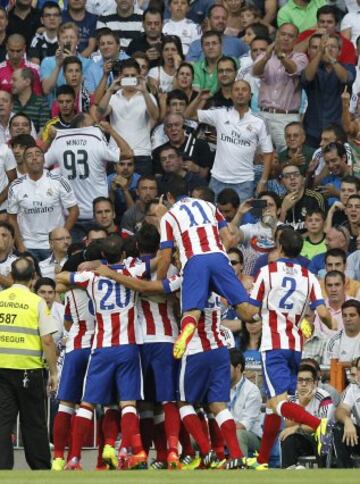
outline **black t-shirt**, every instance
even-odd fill
[[[191,193],[194,188],[201,186],[207,186],[207,183],[205,179],[192,172],[187,172],[184,177],[187,184],[187,190],[189,194]],[[167,191],[168,181],[172,174],[165,174],[158,178],[159,195],[166,194]]]
[[[50,57],[54,56],[58,47],[58,42],[50,43],[45,37],[44,33],[37,33],[32,40],[31,45],[29,49],[29,53],[28,58],[36,58],[40,59],[40,63],[45,57]]]
[[[209,106],[204,109],[208,109],[212,107],[231,107],[233,106],[233,102],[231,98],[229,99],[225,98],[220,88],[213,96],[209,101]]]
[[[6,60],[6,45],[7,37],[5,37],[3,42],[1,43],[0,44],[0,62],[2,62]]]
[[[32,40],[38,28],[42,26],[40,19],[40,11],[32,7],[30,13],[23,19],[17,16],[14,9],[9,13],[8,20],[7,34],[8,36],[15,33],[19,34],[25,37],[26,41],[27,49],[29,48]]]
[[[303,231],[304,227],[304,223],[306,214],[310,211],[316,209],[320,209],[325,212],[325,202],[323,196],[319,193],[309,189],[306,189],[302,197],[286,214],[285,223],[292,226],[295,230]]]
[[[135,52],[139,51],[145,53],[149,49],[155,46],[153,45],[155,44],[150,45],[146,38],[146,34],[142,34],[139,38],[136,38],[130,42],[129,46],[127,47],[126,52],[129,56],[132,56]],[[158,60],[149,61],[149,66],[150,68],[159,66],[161,58],[160,55]],[[158,46],[160,52],[160,46],[161,42],[160,41],[158,45]],[[164,37],[162,33],[161,38],[163,38]]]
[[[194,135],[190,134],[191,135],[185,137],[185,140],[181,147],[176,149],[183,153],[184,160],[190,160],[192,161],[201,167],[211,168],[213,164],[214,159],[214,155],[211,151],[207,142],[196,138]],[[153,165],[153,169],[154,173],[163,173],[160,161],[160,152],[163,147],[166,143],[155,149],[152,153]],[[169,142],[170,146],[171,144],[170,140]]]

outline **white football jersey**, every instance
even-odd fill
[[[120,152],[119,148],[110,148],[101,130],[98,127],[92,126],[91,127],[70,129],[59,131],[45,156],[45,166],[49,168],[55,165],[59,166],[60,174],[69,181],[77,199],[80,212],[79,219],[93,219],[93,208],[92,203],[94,199],[101,196],[108,197],[108,187],[106,169],[106,162],[119,162]]]
[[[13,154],[11,150],[5,143],[1,143],[0,146],[0,194],[8,184],[8,180],[6,172],[16,168],[17,166],[16,161]],[[0,206],[0,210],[6,210],[7,206],[7,199]]]

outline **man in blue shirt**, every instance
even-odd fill
[[[327,205],[330,207],[335,202],[339,200],[340,187],[344,176],[351,174],[351,167],[347,165],[347,155],[346,150],[343,144],[339,142],[333,142],[324,147],[323,150],[324,160],[330,174],[321,180],[321,192],[327,199]]]
[[[227,11],[223,5],[213,5],[208,11],[208,22],[209,30],[215,31],[220,33],[222,37],[222,41],[223,55],[238,58],[240,57],[249,51],[249,47],[241,40],[237,38],[224,35],[224,33],[226,26],[228,15]],[[203,53],[200,38],[191,43],[186,59],[187,61],[194,62],[203,59]]]
[[[68,9],[63,11],[62,18],[63,22],[74,22],[77,26],[79,30],[79,36],[78,51],[85,57],[89,57],[96,48],[96,30],[97,16],[87,12],[85,8],[86,0],[68,0]]]

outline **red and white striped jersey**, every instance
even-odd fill
[[[262,337],[260,351],[264,351],[276,349],[288,349],[298,351],[302,351],[302,335],[299,325],[310,302],[310,308],[314,309],[319,305],[324,303],[319,282],[314,275],[305,268],[289,259],[280,259],[276,262],[272,262],[266,266],[262,267],[256,279],[250,296],[253,303],[261,307],[262,331]]]
[[[226,346],[226,343],[221,331],[221,313],[220,296],[214,293],[211,293],[207,302],[206,306],[203,310],[196,330],[185,352],[185,356],[212,350]],[[174,292],[180,289],[182,280],[182,276],[173,276],[162,281],[166,293]]]
[[[171,248],[176,244],[179,250],[180,260],[183,268],[188,260],[195,255],[220,252],[226,254],[220,238],[219,230],[227,225],[227,223],[222,215],[214,205],[205,201],[188,197],[184,197],[174,204],[172,208],[162,217],[160,224],[160,234],[161,236],[160,249]]]
[[[94,339],[92,347],[94,349],[129,344],[142,344],[142,333],[137,320],[136,301],[137,297],[135,292],[107,278],[96,276],[93,272],[84,272],[76,272],[71,274],[71,283],[87,290],[87,292],[94,306],[95,318],[96,322]],[[132,267],[126,267],[123,265],[112,266],[111,268],[124,275],[135,277],[144,277],[147,273],[146,264],[137,264]]]
[[[70,321],[72,325],[68,333],[66,344],[66,353],[79,349],[90,348],[92,345],[95,329],[95,320],[92,308],[92,303],[86,291],[81,289],[71,289],[65,293],[65,320]]]

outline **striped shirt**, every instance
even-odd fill
[[[36,131],[39,132],[42,127],[47,123],[50,117],[50,111],[48,103],[47,98],[43,96],[39,96],[32,94],[26,104],[23,107],[16,96],[14,99],[13,108],[14,113],[19,113],[19,112],[27,114],[34,124]]]
[[[116,5],[114,5],[114,8],[111,14],[101,16],[98,21],[96,26],[97,30],[107,27],[118,34],[121,42],[121,48],[127,48],[131,41],[139,37],[141,32],[143,32],[142,17],[142,10],[136,7],[130,16],[124,17],[118,15]]]

